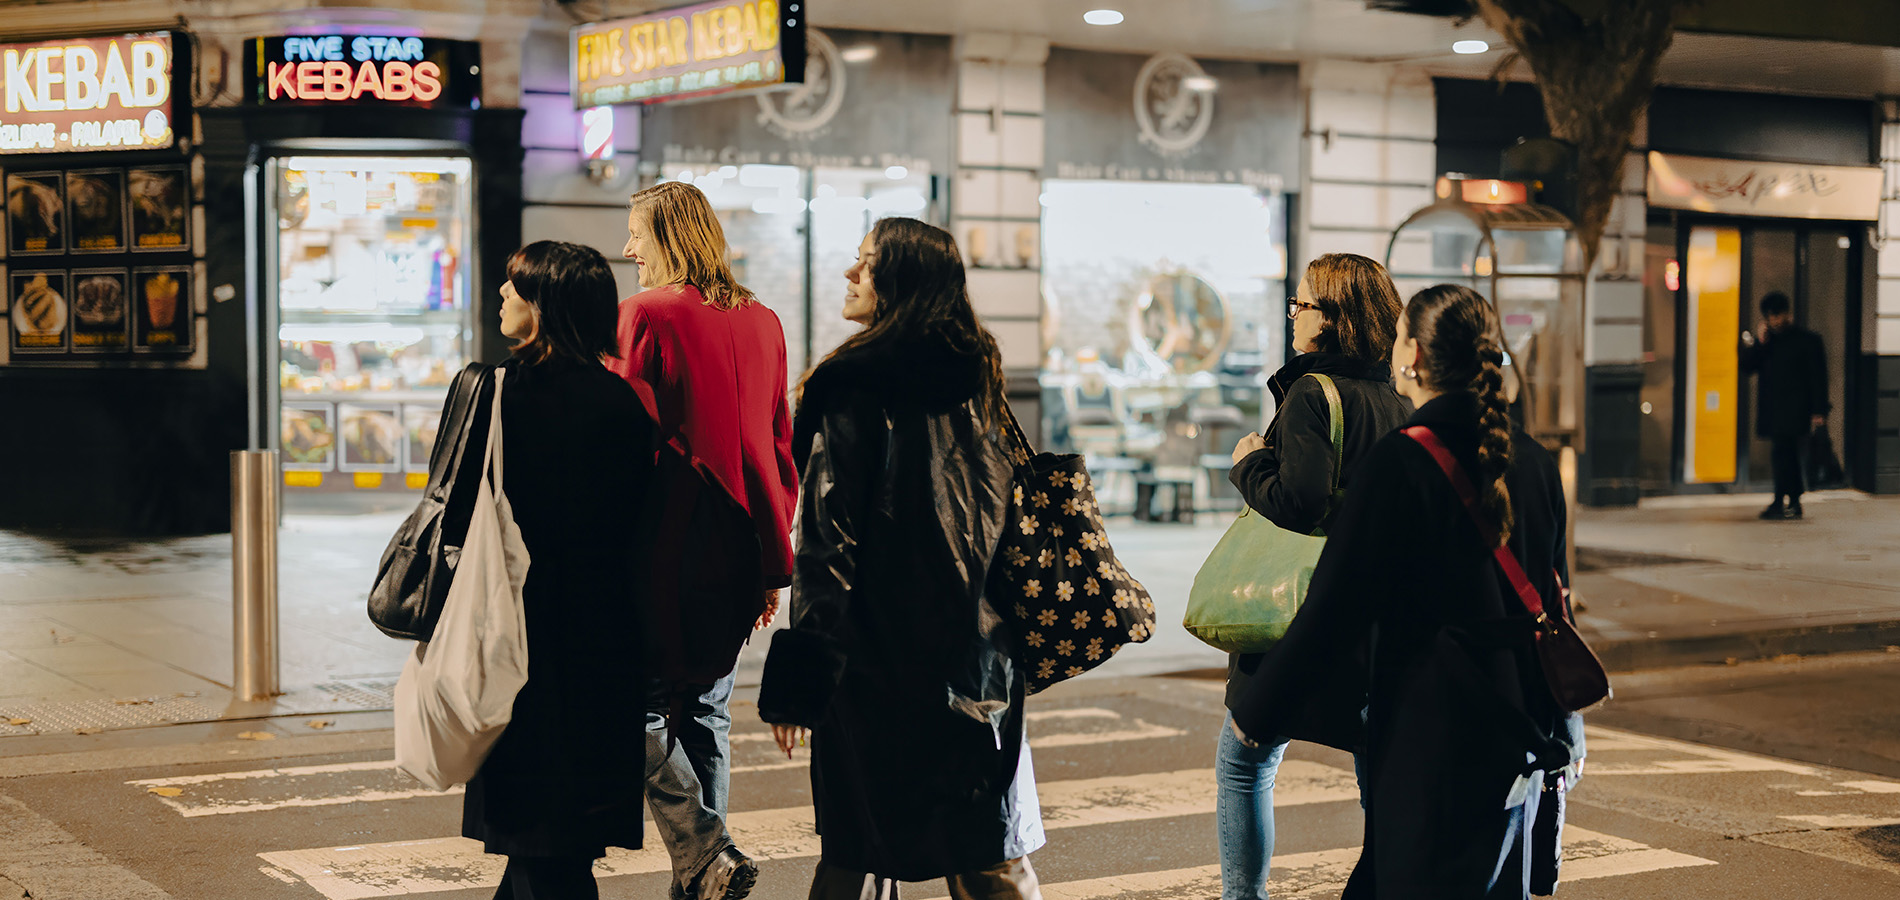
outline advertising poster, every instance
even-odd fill
[[[430,460],[439,427],[442,411],[439,406],[424,406],[405,403],[402,408],[404,429],[407,445],[407,457],[406,472],[428,474]]]
[[[188,248],[189,193],[185,169],[181,166],[135,167],[128,170],[127,179],[133,249],[143,251],[175,250]]]
[[[74,353],[98,353],[124,351],[128,345],[128,272],[124,269],[76,269],[71,272],[71,344]]]
[[[71,318],[67,274],[62,271],[16,271],[9,274],[9,287],[12,351],[19,354],[40,353],[63,353],[67,347],[67,338]]]
[[[135,350],[150,352],[186,352],[191,350],[194,336],[192,298],[190,289],[191,269],[187,267],[139,268],[133,271],[131,288],[133,325],[133,346]]]
[[[281,435],[282,469],[289,471],[329,471],[334,468],[336,446],[335,409],[330,403],[316,402],[287,402],[281,408]]]
[[[338,403],[337,408],[342,450],[340,470],[347,472],[401,472],[405,453],[403,432],[398,405],[391,403]]]
[[[7,197],[9,255],[46,255],[63,253],[66,247],[64,198],[62,172],[8,173],[5,180]]]
[[[104,170],[75,170],[66,172],[66,200],[72,253],[122,252],[127,247],[125,212],[125,174],[122,169]]]

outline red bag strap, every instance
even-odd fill
[[[1402,432],[1423,446],[1435,460],[1464,504],[1482,539],[1494,549],[1494,558],[1509,580],[1526,609],[1542,624],[1546,619],[1543,602],[1518,561],[1507,546],[1499,542],[1497,532],[1482,516],[1474,488],[1462,467],[1432,430],[1424,426],[1410,426]]]

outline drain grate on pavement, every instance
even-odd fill
[[[394,677],[348,679],[317,684],[313,688],[322,693],[339,709],[366,710],[393,710],[393,692],[397,681]]]
[[[0,705],[0,737],[66,732],[78,730],[112,730],[191,722],[215,721],[221,718],[221,713],[192,698],[172,696],[126,700],[96,699],[11,705]],[[14,719],[28,719],[28,724],[18,725],[7,724]]]

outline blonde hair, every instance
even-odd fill
[[[754,302],[753,293],[736,281],[727,260],[727,244],[722,227],[708,199],[697,187],[681,182],[664,182],[633,194],[630,199],[631,210],[642,219],[661,255],[662,271],[669,284],[689,284],[699,291],[707,304],[723,310],[739,308]]]

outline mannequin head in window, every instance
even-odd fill
[[[507,280],[502,287],[501,333],[517,341],[512,348],[516,357],[534,365],[557,357],[582,362],[598,362],[602,356],[617,356],[618,297],[614,277],[603,255],[593,248],[565,242],[539,241],[521,248],[507,261]]]
[[[1759,307],[1763,320],[1763,328],[1770,333],[1778,333],[1787,329],[1793,322],[1792,304],[1786,294],[1778,291],[1769,293],[1762,298]]]
[[[729,264],[728,247],[721,223],[706,195],[693,185],[681,182],[663,182],[631,196],[627,224],[629,236],[622,255],[638,265],[640,287],[650,289],[670,285],[690,285],[699,291],[706,304],[721,309],[739,308],[753,302],[753,294],[737,282]]]
[[[1388,360],[1402,306],[1397,291],[1384,267],[1372,259],[1354,254],[1336,253],[1323,255],[1308,265],[1288,312],[1293,321],[1294,350],[1301,353],[1320,352],[1342,354],[1373,366]]]

